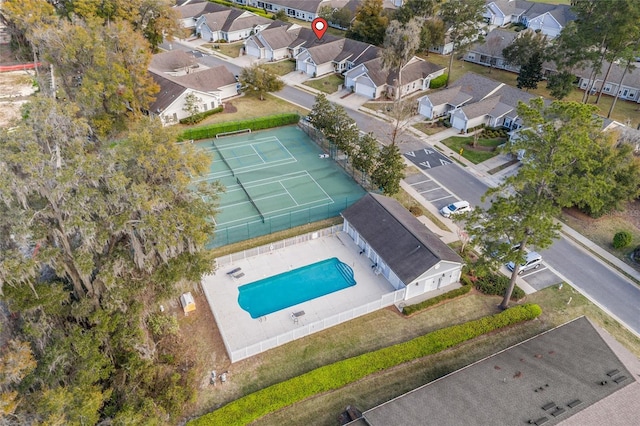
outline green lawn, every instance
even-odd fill
[[[291,60],[282,60],[282,61],[270,63],[266,63],[263,65],[273,73],[277,75],[282,76],[287,74],[295,70],[295,65],[296,65],[295,61]]]
[[[457,136],[453,136],[442,141],[442,143],[453,150],[458,154],[462,148],[463,150],[462,156],[475,164],[478,164],[491,158],[499,153],[499,150],[487,151],[473,148],[470,144],[474,141],[472,136],[461,137]],[[489,147],[496,148],[507,140],[504,138],[495,138],[493,139],[478,139],[478,145],[482,147]]]
[[[331,74],[331,75],[321,78],[307,81],[303,83],[305,85],[321,91],[328,94],[331,94],[337,91],[340,85],[344,84],[344,78],[336,74]]]
[[[206,47],[229,57],[235,58],[239,56],[240,50],[243,46],[243,41],[232,43],[208,43],[204,45]]]

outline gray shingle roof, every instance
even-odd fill
[[[197,65],[197,62],[194,57],[183,51],[178,50],[169,51],[160,53],[153,55],[149,67],[150,70],[160,72],[176,72]]]
[[[343,217],[350,222],[363,238],[382,258],[403,283],[408,284],[442,260],[461,263],[462,259],[449,247],[430,231],[407,210],[394,199],[376,194],[369,193],[342,213]]]
[[[266,0],[265,3],[269,3],[299,10],[312,13],[317,13],[321,3],[322,3],[328,0]],[[326,3],[329,4],[329,2]]]
[[[586,424],[628,425],[629,416],[637,416],[637,403],[640,387],[636,378],[640,370],[639,360],[592,325],[584,316],[571,322],[525,341],[365,412],[364,417],[370,426],[409,426],[431,424],[440,426],[479,425],[521,425],[546,417],[545,426],[557,425],[572,416],[599,415],[607,421]],[[617,398],[617,394],[634,393],[636,404],[628,405],[629,398]],[[615,379],[626,375],[626,380],[616,384]],[[578,405],[569,408],[569,403],[580,400]],[[556,406],[565,410],[558,412]]]
[[[476,102],[484,98],[503,84],[496,81],[471,72],[468,72],[453,83],[450,87],[460,87],[462,92],[472,96],[471,102]]]
[[[488,115],[495,109],[499,107],[502,109],[501,105],[506,107],[506,105],[500,103],[500,96],[492,96],[492,97],[473,103],[467,105],[461,108],[467,118],[467,119],[471,119],[482,116]],[[509,109],[513,109],[512,107],[508,107]]]
[[[443,69],[443,67],[425,60],[416,60],[406,65],[402,70],[402,84],[406,84],[424,78],[433,73]],[[397,76],[397,72],[383,69],[382,59],[379,57],[364,63],[367,68],[368,74],[377,86],[388,84],[395,87]]]
[[[514,15],[518,16],[525,12],[533,3],[525,0],[495,0],[494,3],[498,6],[501,11],[507,15]]]
[[[223,65],[221,65],[201,71],[175,77],[167,77],[170,79],[186,87],[204,92],[209,92],[216,91],[221,87],[236,83],[235,76]]]
[[[191,2],[183,6],[178,6],[174,8],[179,14],[182,19],[193,17],[197,18],[204,14],[219,11],[229,10],[231,8],[219,4],[206,1],[199,2]]]
[[[493,29],[486,37],[484,42],[475,44],[470,48],[470,52],[473,52],[487,55],[495,57],[503,57],[502,50],[508,46],[517,38],[520,33],[499,29]]]
[[[151,76],[160,89],[156,96],[155,101],[150,105],[149,110],[153,113],[158,113],[163,111],[175,101],[186,89],[185,87],[179,84],[153,72],[149,72]]]
[[[264,25],[273,21],[254,14],[243,16],[241,16],[247,12],[237,9],[230,9],[201,15],[205,18],[208,27],[213,31],[220,31],[228,32],[254,28],[255,25]]]

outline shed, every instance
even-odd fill
[[[180,296],[180,302],[182,307],[185,314],[185,315],[191,312],[196,310],[196,307],[194,299],[191,293],[192,292],[188,292],[183,294]]]

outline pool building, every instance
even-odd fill
[[[368,194],[342,212],[344,223],[335,227],[282,241],[249,251],[218,258],[216,274],[203,277],[202,285],[232,363],[388,306],[414,303],[440,294],[458,286],[463,260],[394,199],[374,194]],[[315,275],[328,275],[335,274],[330,283],[316,282]]]

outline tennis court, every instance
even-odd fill
[[[197,147],[212,155],[211,172],[200,179],[220,181],[226,188],[220,199],[220,213],[215,217],[216,233],[210,246],[216,247],[335,216],[359,199],[366,192],[331,159],[326,157],[323,152],[302,130],[294,125],[270,130],[242,134],[198,142]]]

